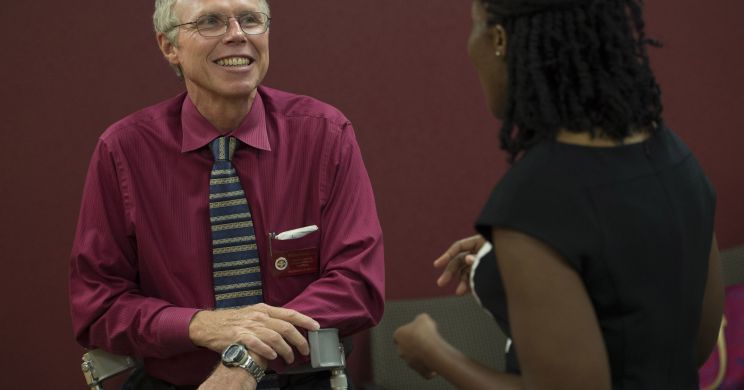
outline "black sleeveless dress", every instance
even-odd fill
[[[596,312],[609,356],[613,387],[617,389],[698,389],[698,382],[695,349],[713,231],[715,204],[715,193],[696,160],[684,143],[668,129],[662,129],[643,143],[607,148],[595,148],[546,141],[533,147],[515,164],[494,189],[476,223],[477,230],[490,241],[492,228],[501,227],[519,231],[541,240],[558,252],[583,280]],[[495,257],[492,250],[483,257],[473,274],[474,293],[506,333],[510,334],[504,291]],[[507,355],[507,371],[519,373],[515,346]],[[570,359],[571,350],[564,357]]]

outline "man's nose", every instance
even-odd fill
[[[227,23],[227,31],[225,35],[225,38],[230,41],[234,41],[236,40],[243,41],[247,40],[246,34],[243,31],[237,19],[230,16]]]

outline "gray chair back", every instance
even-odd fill
[[[724,281],[725,285],[727,286],[739,283],[744,283],[744,246],[728,249],[720,252],[720,255],[722,264]]]

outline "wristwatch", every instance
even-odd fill
[[[223,365],[230,367],[241,367],[250,373],[255,379],[258,384],[265,375],[265,369],[252,359],[247,349],[244,345],[235,343],[228,346],[223,352],[221,358]]]

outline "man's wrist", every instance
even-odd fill
[[[228,367],[223,364],[219,364],[214,371],[212,375],[217,378],[221,378],[220,381],[226,383],[239,383],[249,385],[258,385],[254,377],[244,369],[237,367]]]
[[[207,336],[209,332],[205,323],[206,319],[212,312],[208,310],[200,310],[194,314],[188,326],[188,334],[190,339],[193,344],[199,347],[209,347],[207,343]]]

